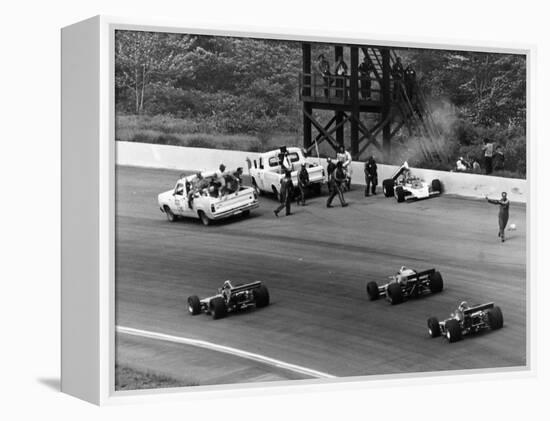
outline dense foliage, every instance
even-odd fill
[[[191,135],[235,135],[253,137],[250,148],[260,149],[274,137],[281,136],[299,141],[302,127],[301,106],[298,96],[298,75],[301,70],[301,45],[295,42],[129,31],[118,31],[116,37],[116,76],[117,137],[129,140],[146,140],[148,136],[154,141],[173,143],[184,142]],[[412,64],[416,70],[419,83],[431,105],[436,122],[442,130],[449,163],[461,156],[480,159],[482,138],[488,137],[504,147],[506,157],[505,170],[518,175],[526,175],[526,59],[523,55],[435,50],[409,49],[397,51],[406,64]],[[163,115],[166,127],[150,127],[153,116]],[[327,45],[317,44],[314,49],[314,55],[321,51],[331,52]],[[406,144],[406,136],[403,132],[396,142]]]

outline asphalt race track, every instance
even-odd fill
[[[364,199],[362,187],[356,186],[346,197],[351,206],[340,208],[337,198],[332,209],[325,208],[326,196],[310,198],[305,207],[293,207],[293,216],[276,218],[272,211],[277,206],[272,197],[262,197],[260,207],[247,218],[238,217],[204,227],[197,219],[169,223],[157,207],[157,194],[173,186],[179,172],[117,166],[116,255],[116,325],[207,341],[248,351],[336,376],[345,376],[522,366],[526,365],[526,211],[524,205],[511,205],[509,222],[517,224],[518,230],[507,231],[508,241],[501,243],[497,237],[497,207],[482,201],[443,196],[422,201],[401,204],[380,194]],[[199,384],[308,378],[236,357],[153,340],[117,335],[117,359],[168,373],[191,371]],[[272,304],[265,308],[232,315],[216,321],[204,314],[192,317],[187,312],[187,296],[196,294],[202,297],[214,294],[226,278],[236,282],[263,281],[269,289]],[[430,315],[445,319],[462,299],[474,304],[493,301],[502,308],[504,329],[468,337],[451,345],[441,338],[429,338],[425,321]],[[393,306],[384,300],[369,302],[365,289],[366,281],[383,282],[402,265],[421,270],[435,267],[443,274],[444,292]]]

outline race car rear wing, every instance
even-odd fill
[[[237,293],[253,289],[255,289],[261,286],[261,281],[256,281],[250,283],[237,286],[231,288],[231,293]]]
[[[435,268],[434,268],[423,271],[415,273],[408,276],[407,277],[407,281],[412,280],[420,280],[427,279],[436,271]]]
[[[494,306],[494,302],[490,302],[488,303],[474,306],[467,309],[463,311],[463,313],[466,317],[466,315],[470,315],[476,312],[488,310],[493,308]]]
[[[409,166],[407,162],[405,161],[396,171],[392,176],[391,178],[395,181],[404,171],[409,169]]]

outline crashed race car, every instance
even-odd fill
[[[425,199],[442,193],[442,186],[440,180],[435,179],[428,183],[420,178],[413,175],[406,161],[402,166],[398,168],[391,178],[384,180],[382,184],[384,195],[387,197],[395,196],[396,200],[400,203],[406,200],[419,199]]]
[[[372,281],[367,283],[366,288],[367,294],[370,300],[376,300],[381,296],[385,296],[388,301],[393,305],[398,304],[411,297],[416,298],[424,295],[441,292],[443,289],[443,280],[441,274],[434,269],[431,269],[420,272],[402,266],[397,274],[390,276],[390,282],[384,285],[379,286],[376,282]]]
[[[268,306],[270,301],[269,293],[267,287],[259,281],[234,286],[228,279],[218,291],[218,294],[202,299],[195,295],[188,297],[188,310],[191,315],[196,315],[203,312],[212,316],[213,319],[219,319],[225,317],[228,313],[245,310],[252,307],[259,308]]]
[[[451,313],[451,317],[441,322],[435,317],[430,317],[427,321],[429,334],[432,338],[442,336],[442,335],[451,343],[461,340],[466,335],[489,329],[496,330],[503,327],[503,317],[501,309],[492,302],[473,306],[469,306],[467,302],[463,301],[453,313]]]

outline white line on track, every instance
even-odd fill
[[[137,329],[121,326],[116,326],[116,331],[123,334],[160,340],[168,342],[183,344],[203,348],[233,355],[291,371],[309,376],[315,378],[335,378],[336,376],[293,364],[288,363],[258,354],[230,347],[217,344],[211,342],[183,337],[174,336],[161,333]]]

